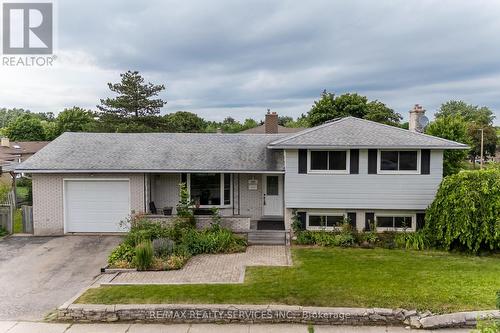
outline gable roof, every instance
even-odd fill
[[[16,168],[16,172],[50,173],[63,172],[177,172],[203,171],[208,172],[213,171],[266,172],[283,172],[283,151],[272,151],[265,148],[269,143],[283,137],[279,134],[211,134],[189,133],[64,133]]]
[[[467,145],[444,139],[420,133],[414,132],[400,128],[371,121],[354,117],[346,117],[344,118],[336,119],[322,125],[308,129],[270,143],[267,148],[274,148],[278,149],[287,148],[397,148],[403,149],[408,148],[441,149],[469,149]]]
[[[265,124],[259,126],[247,129],[238,133],[245,134],[265,134]],[[305,128],[295,128],[278,125],[278,133],[296,133],[305,130]]]

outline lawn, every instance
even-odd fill
[[[91,289],[79,298],[78,303],[102,303],[106,304],[135,303],[206,303],[279,304],[321,306],[378,307],[417,309],[443,313],[464,310],[495,308],[495,292],[500,289],[500,257],[472,257],[432,251],[421,252],[379,249],[307,248],[293,248],[292,252],[294,263],[294,267],[253,267],[247,268],[245,283],[237,285],[180,285],[110,286]]]

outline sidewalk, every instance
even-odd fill
[[[55,323],[33,322],[16,322],[0,321],[0,333],[112,333],[201,333],[265,333],[269,332],[288,333],[308,333],[308,325],[289,325],[285,324],[269,325],[229,325],[206,324],[178,324],[174,325],[126,323],[118,324],[75,324]],[[377,333],[381,332],[394,333],[421,332],[431,332],[431,331],[425,330],[412,330],[401,327],[386,327],[380,326],[376,327],[356,326],[328,326],[314,325],[314,333]],[[434,331],[439,333],[466,332],[470,332],[470,329],[445,329]]]

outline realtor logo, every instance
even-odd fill
[[[13,3],[3,3],[3,54],[9,55],[53,54],[53,7],[52,3]]]

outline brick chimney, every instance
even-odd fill
[[[413,132],[421,132],[424,130],[423,129],[420,124],[420,118],[424,116],[426,111],[421,105],[417,104],[415,104],[413,109],[410,111],[409,124],[409,130]]]
[[[274,134],[278,133],[278,114],[275,112],[271,112],[268,108],[265,118],[265,133],[268,134]]]

